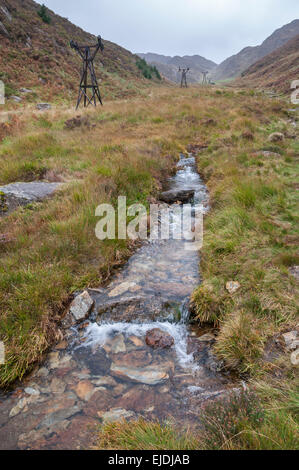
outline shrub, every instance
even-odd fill
[[[47,12],[47,9],[45,5],[43,4],[42,4],[37,13],[43,21],[44,23],[49,24],[51,23],[51,18]]]
[[[222,448],[233,448],[233,442],[235,438],[240,439],[241,435],[247,430],[251,428],[256,429],[261,425],[264,419],[264,412],[261,406],[259,398],[251,392],[242,392],[239,394],[235,393],[227,399],[223,401],[209,403],[205,408],[201,416],[201,420],[204,430],[202,434],[205,448],[212,450],[218,450]],[[245,449],[244,442],[242,448]]]

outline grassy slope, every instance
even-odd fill
[[[296,169],[298,162],[298,140],[289,139],[277,144],[269,144],[268,135],[275,130],[295,133],[286,122],[288,103],[273,101],[250,92],[193,88],[179,92],[165,89],[153,90],[147,98],[133,101],[109,103],[103,110],[89,110],[90,121],[97,127],[65,131],[62,123],[71,114],[60,110],[20,122],[18,134],[4,140],[0,148],[1,167],[0,180],[4,182],[33,178],[35,174],[71,182],[69,187],[51,201],[21,210],[0,221],[7,243],[1,243],[0,301],[1,311],[1,336],[8,348],[8,364],[0,368],[2,386],[22,375],[55,338],[61,308],[74,290],[99,283],[107,276],[112,265],[127,255],[129,247],[120,242],[100,243],[94,236],[95,223],[94,208],[103,201],[114,201],[118,194],[127,194],[130,201],[145,201],[150,193],[155,193],[157,182],[172,164],[177,154],[189,144],[208,145],[198,156],[199,170],[207,182],[211,195],[212,209],[206,220],[202,270],[204,283],[193,295],[195,314],[199,320],[220,323],[220,331],[215,351],[242,375],[250,373],[265,403],[271,398],[270,409],[282,408],[283,422],[293,420],[293,369],[286,353],[275,363],[263,361],[263,349],[268,339],[294,325],[296,316],[296,280],[289,274],[288,267],[299,262],[296,247],[298,214],[296,210]],[[227,280],[238,280],[242,287],[235,296],[230,296],[224,288]],[[280,156],[262,157],[261,148],[276,151]],[[276,416],[270,415],[270,421],[275,423]],[[290,428],[293,437],[296,424]],[[271,394],[266,390],[271,382]]]
[[[261,59],[244,72],[242,77],[237,79],[234,83],[238,87],[243,86],[253,88],[253,87],[263,89],[268,88],[285,93],[290,94],[292,81],[298,79],[299,73],[299,34],[296,37],[288,42],[283,46]]]
[[[26,103],[39,101],[62,102],[76,99],[77,95],[81,68],[81,60],[76,52],[71,49],[69,45],[71,39],[81,44],[95,44],[97,41],[95,37],[53,12],[47,11],[51,19],[51,24],[44,23],[37,13],[40,5],[31,0],[10,0],[4,3],[11,16],[7,16],[0,8],[0,20],[8,31],[8,36],[0,32],[0,80],[4,80],[6,87],[6,96],[15,95],[21,96]],[[105,99],[131,97],[137,94],[151,82],[156,80],[146,80],[136,65],[137,57],[127,50],[111,42],[104,40],[105,48],[103,52],[99,52],[95,61],[96,74],[101,81],[99,86],[105,89]],[[24,94],[19,92],[20,88],[30,88],[34,93]],[[11,106],[19,109],[20,105],[10,101]]]

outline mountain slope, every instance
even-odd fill
[[[234,82],[239,86],[247,86],[261,88],[272,88],[275,90],[285,92],[290,92],[290,86],[292,81],[298,79],[299,75],[299,34],[286,44],[260,60],[254,64],[241,75],[243,76]]]
[[[239,53],[228,58],[219,65],[217,67],[212,74],[214,80],[220,80],[231,79],[239,76],[253,64],[265,56],[282,46],[294,37],[299,34],[299,20],[297,19],[278,29],[259,46],[251,47],[247,47],[240,51]]]
[[[26,95],[26,100],[33,99],[34,95],[47,101],[53,96],[74,97],[77,93],[81,64],[81,60],[69,46],[71,38],[81,44],[91,44],[96,43],[96,38],[70,22],[49,10],[46,11],[51,20],[50,24],[46,24],[37,13],[40,8],[38,4],[31,0],[0,0],[0,78],[5,82],[7,95],[19,95],[20,88],[31,88],[35,93]],[[105,48],[103,53],[99,53],[95,62],[97,75],[102,81],[102,85],[105,89],[105,97],[123,97],[134,93],[138,87],[146,85],[148,81],[144,79],[136,64],[137,56],[117,45],[104,40]]]
[[[202,71],[211,71],[218,65],[212,61],[205,58],[199,55],[187,56],[173,56],[175,57],[160,55],[161,54],[149,53],[145,54],[139,53],[138,55],[149,63],[155,65],[158,69],[161,74],[169,80],[179,83],[181,79],[181,76],[178,72],[179,67],[190,67],[189,78],[189,83],[196,83],[201,82],[202,78]]]

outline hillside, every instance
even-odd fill
[[[218,65],[212,61],[205,58],[199,55],[187,56],[174,56],[174,57],[150,53],[145,54],[139,53],[138,55],[149,63],[155,65],[163,76],[169,80],[178,83],[180,82],[181,78],[180,74],[178,72],[179,67],[190,67],[189,80],[190,83],[197,83],[202,81],[202,71],[211,71]]]
[[[247,86],[261,88],[269,88],[286,93],[290,91],[291,82],[299,77],[299,33],[295,38],[291,40],[286,44],[270,54],[266,56],[254,64],[241,75],[243,76],[235,81],[236,85],[241,86]]]
[[[71,38],[81,44],[96,44],[96,38],[70,22],[49,10],[50,24],[45,23],[38,15],[39,5],[31,0],[0,0],[0,78],[6,83],[6,96],[15,95],[20,96],[28,101],[36,99],[49,100],[53,97],[74,98],[77,93],[78,82],[81,65],[81,60],[69,46]],[[105,90],[105,97],[114,98],[134,95],[139,88],[147,85],[149,81],[144,78],[141,71],[136,66],[137,57],[123,48],[104,39],[105,48],[103,53],[99,53],[95,62],[97,75],[102,81],[101,85]],[[32,89],[33,93],[20,93],[21,88]]]
[[[212,76],[214,80],[225,80],[234,78],[239,76],[253,64],[259,60],[282,46],[297,35],[299,34],[299,20],[297,19],[278,29],[271,35],[259,46],[251,47],[247,47],[240,51],[239,53],[228,58],[224,61],[213,71]]]

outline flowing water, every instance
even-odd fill
[[[169,240],[158,240],[146,242],[114,277],[107,288],[88,291],[95,302],[90,318],[85,323],[67,330],[67,338],[52,351],[43,365],[37,370],[13,393],[0,399],[0,449],[75,449],[88,448],[92,443],[95,435],[94,430],[100,423],[122,419],[134,419],[142,416],[147,419],[174,420],[182,426],[200,426],[200,409],[206,401],[226,394],[234,387],[231,378],[220,370],[222,365],[215,360],[211,351],[214,335],[212,331],[189,324],[189,300],[193,290],[200,282],[198,253],[185,248],[191,241],[177,239],[176,234],[180,225],[176,209],[177,204],[170,207],[172,236]],[[177,174],[169,180],[169,189],[191,189],[195,191],[194,202],[204,213],[208,207],[208,193],[197,172],[194,158],[190,155],[179,159]],[[156,327],[174,338],[173,347],[166,349],[151,349],[144,340],[148,332]]]

